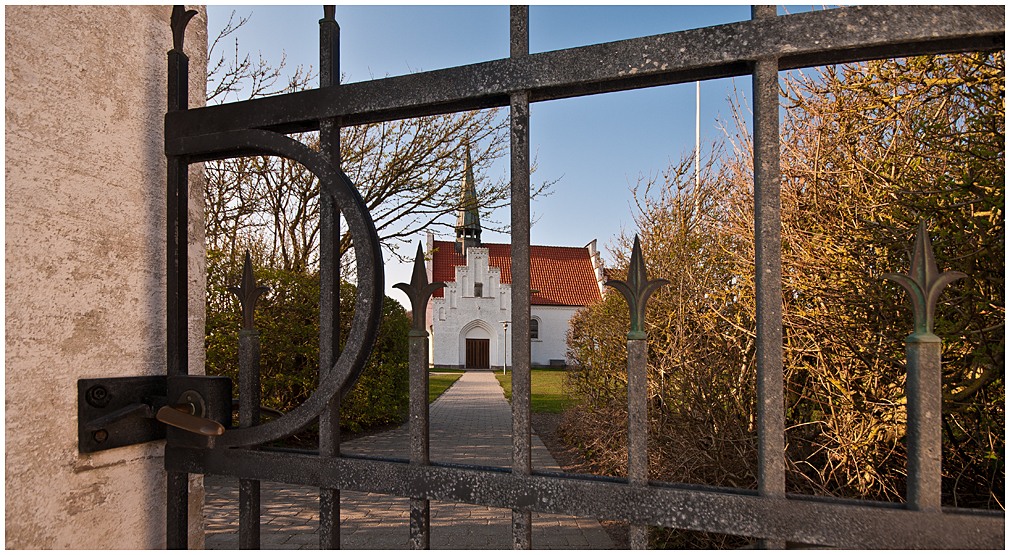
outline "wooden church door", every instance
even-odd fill
[[[475,368],[485,369],[490,368],[489,357],[489,339],[474,339],[466,338],[466,356],[465,367],[468,369]]]

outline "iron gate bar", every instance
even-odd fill
[[[752,78],[753,115],[754,243],[755,327],[756,394],[758,465],[758,494],[765,498],[778,499],[785,497],[785,429],[783,351],[780,169],[779,156],[779,58],[773,54],[756,59],[754,63]],[[755,21],[770,22],[777,18],[777,6],[752,6],[752,17]],[[785,549],[785,542],[765,540],[760,547],[770,549]]]
[[[166,372],[169,377],[188,375],[188,246],[189,160],[169,155],[167,161],[166,204]],[[171,17],[173,47],[168,56],[167,114],[186,112],[189,104],[189,60],[184,51],[185,30],[188,23],[198,12],[175,5]],[[188,547],[189,516],[189,478],[187,474],[168,472],[166,488],[166,546],[171,549],[184,549]]]
[[[926,224],[924,220],[919,223],[912,251],[911,268],[908,275],[889,273],[882,278],[898,283],[906,290],[912,302],[914,327],[913,333],[905,338],[906,349],[907,447],[907,472],[906,499],[909,507],[916,510],[937,511],[942,510],[942,374],[941,370],[942,340],[933,333],[933,318],[938,298],[946,286],[968,275],[958,271],[938,272]]]
[[[510,96],[510,168],[511,280],[512,369],[511,381],[512,393],[512,472],[525,476],[532,474],[531,451],[530,405],[530,387],[531,345],[529,340],[530,314],[530,189],[529,95],[525,90],[513,92]],[[529,6],[510,6],[510,58],[524,63],[529,57]],[[532,548],[532,513],[515,509],[512,513],[513,549],[528,549]]]
[[[333,365],[339,349],[340,315],[340,208],[327,195],[320,195],[319,235],[320,325],[319,350],[319,374],[321,380]],[[324,6],[324,16],[319,22],[320,89],[340,84],[339,26],[335,19],[335,6]],[[320,489],[319,510],[319,549],[338,549],[340,544],[340,494],[338,490]],[[334,457],[340,456],[340,395],[330,399],[319,419],[319,448],[321,456]],[[320,121],[320,153],[338,170],[341,164],[339,122],[334,119]]]
[[[629,313],[629,331],[626,344],[627,360],[626,366],[627,416],[627,482],[633,486],[647,486],[649,481],[648,460],[648,355],[647,334],[644,328],[647,301],[661,287],[669,283],[667,279],[648,280],[644,258],[641,251],[639,236],[635,234],[631,257],[629,262],[626,281],[618,280],[609,280],[604,284],[615,289],[625,298]],[[632,525],[629,530],[629,546],[633,549],[647,549],[648,533],[647,527]]]
[[[428,356],[428,333],[425,328],[425,317],[429,300],[434,292],[445,287],[443,282],[429,283],[424,262],[425,258],[422,245],[419,241],[415,257],[411,282],[394,284],[395,288],[401,289],[409,299],[413,323],[409,332],[409,410],[410,464],[422,466],[430,465],[429,393]],[[430,500],[420,498],[411,498],[409,524],[410,546],[415,549],[430,549]]]
[[[779,70],[888,57],[1004,48],[1005,12],[1002,6],[947,6],[861,6],[777,17],[770,21],[751,21],[503,59],[446,69],[336,86],[235,103],[205,107],[166,114],[166,137],[174,138],[247,128],[270,128],[284,133],[318,129],[320,119],[339,117],[344,126],[467,110],[510,105],[510,93],[528,90],[530,102],[749,74],[751,61],[772,56],[779,57]],[[645,64],[642,52],[653,53]]]
[[[250,252],[246,251],[241,282],[238,287],[230,287],[229,291],[238,297],[242,315],[242,327],[239,331],[238,357],[239,361],[239,426],[245,428],[260,424],[260,339],[259,332],[255,327],[255,306],[259,297],[269,291],[269,287],[257,286]],[[256,480],[239,480],[239,549],[260,549],[261,494],[261,483]]]
[[[321,459],[313,456],[226,449],[207,450],[173,447],[166,449],[166,466],[170,471],[227,475],[243,478],[376,493],[532,511],[537,513],[566,514],[673,528],[723,533],[754,538],[774,538],[808,544],[845,546],[851,548],[989,549],[1004,545],[1005,533],[1002,514],[945,508],[942,513],[911,511],[901,505],[790,495],[782,499],[764,499],[752,491],[652,482],[645,489],[593,476],[538,473],[526,477],[514,474],[505,469],[494,471],[436,464],[422,468],[403,463],[345,457]]]

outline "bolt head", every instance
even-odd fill
[[[102,443],[108,439],[108,432],[103,429],[94,432],[93,439],[98,443]]]
[[[89,389],[86,394],[86,401],[92,406],[98,408],[103,408],[108,405],[111,398],[111,396],[106,388],[100,385],[96,385]]]

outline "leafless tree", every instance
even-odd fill
[[[491,179],[487,174],[489,167],[507,151],[507,121],[498,109],[438,115],[341,128],[342,169],[355,183],[371,214],[383,245],[393,254],[414,235],[425,230],[449,230],[453,224],[450,217],[460,208],[460,192],[468,149],[476,179],[478,200],[485,228],[504,231],[505,225],[490,218],[495,209],[508,204],[510,184],[505,178]],[[260,156],[207,163],[206,224],[209,247],[227,253],[230,258],[249,248],[262,262],[298,272],[313,268],[318,261],[319,186],[315,177],[299,164],[274,157]],[[313,78],[312,71],[297,67],[284,80],[285,60],[274,66],[260,57],[242,54],[236,38],[234,49],[226,55],[217,52],[249,18],[233,15],[211,45],[208,79],[208,102],[220,102],[249,99],[310,88]],[[313,148],[318,148],[318,134],[308,132],[295,137]],[[532,186],[531,196],[548,194],[552,181]],[[353,243],[346,231],[341,239],[341,253],[347,252]]]

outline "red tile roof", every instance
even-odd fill
[[[531,305],[585,306],[602,299],[600,294],[588,249],[584,247],[535,246],[530,246],[531,289],[539,291],[531,295]],[[465,255],[456,252],[455,243],[446,241],[434,241],[434,253],[432,257],[432,281],[450,282],[455,281],[455,266],[466,266]],[[501,283],[511,284],[511,265],[510,244],[482,243],[482,247],[488,249],[490,267],[498,267],[501,272]],[[443,297],[443,290],[439,289],[433,296]]]

